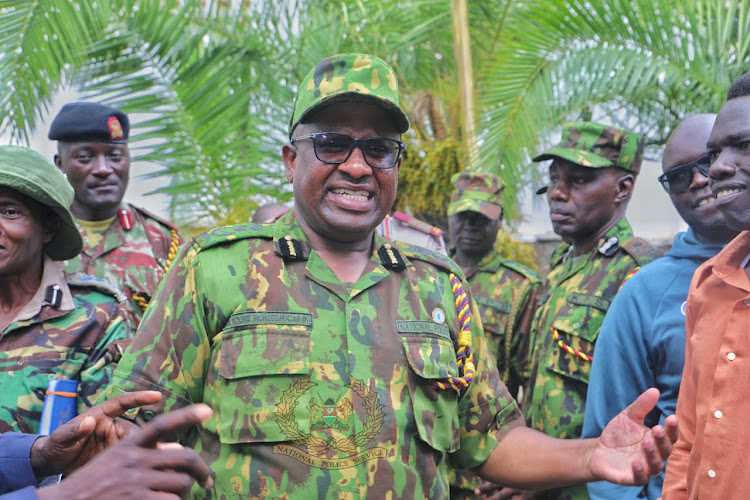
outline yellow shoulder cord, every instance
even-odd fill
[[[179,244],[179,236],[176,230],[170,228],[171,238],[166,259],[164,271],[167,272],[173,261],[176,255]],[[148,305],[148,301],[141,294],[133,294],[132,298],[133,298],[143,311],[145,311]]]
[[[507,384],[509,380],[511,360],[511,345],[514,332],[515,322],[523,299],[526,292],[530,285],[529,281],[526,281],[520,291],[513,299],[511,308],[505,330],[504,347],[504,368],[502,376],[503,383]]]
[[[458,377],[450,377],[440,380],[434,382],[432,386],[439,390],[444,390],[453,389],[458,392],[462,389],[469,387],[475,376],[475,369],[473,353],[471,349],[471,319],[470,306],[467,295],[462,283],[455,274],[451,273],[450,278],[460,327],[460,331],[458,337],[458,348],[456,354],[456,358],[459,375]]]

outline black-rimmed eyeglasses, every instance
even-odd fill
[[[315,133],[293,138],[289,141],[293,143],[306,139],[311,139],[313,144],[315,156],[321,162],[329,164],[340,164],[346,162],[355,148],[359,146],[366,162],[370,167],[380,169],[389,169],[395,166],[405,146],[403,142],[393,139],[380,137],[376,138],[357,139],[344,134],[324,132],[326,133]]]
[[[710,156],[707,154],[692,162],[674,167],[669,170],[658,177],[658,179],[667,193],[672,194],[678,193],[688,189],[692,182],[693,176],[693,169],[697,168],[702,175],[708,177],[710,165]]]

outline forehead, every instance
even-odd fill
[[[83,151],[105,152],[112,151],[128,152],[128,145],[124,143],[107,143],[91,141],[78,141],[80,142],[64,143],[64,149],[71,153]]]
[[[662,159],[663,171],[667,171],[673,168],[693,162],[705,154],[707,149],[707,145],[712,128],[713,120],[694,121],[695,120],[677,129],[669,139],[664,151]]]
[[[728,100],[721,109],[717,117],[709,139],[709,144],[713,147],[732,143],[735,138],[740,137],[750,136],[750,96],[746,96]]]
[[[396,125],[391,115],[383,109],[377,106],[360,102],[337,102],[316,112],[307,119],[305,123],[298,126],[295,135],[300,135],[303,129],[305,133],[326,131],[348,133],[353,135],[393,137],[400,137]]]
[[[594,177],[602,174],[602,172],[610,170],[610,168],[597,168],[585,167],[562,159],[556,158],[549,164],[549,173],[556,173],[560,175],[584,175]]]
[[[8,186],[0,186],[0,205],[16,204],[30,208],[35,208],[41,205],[40,204],[28,196]]]

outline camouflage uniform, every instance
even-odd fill
[[[60,377],[78,380],[78,413],[82,412],[93,405],[110,381],[113,369],[121,354],[121,344],[131,336],[125,320],[125,308],[117,299],[124,301],[124,296],[105,281],[82,275],[69,276],[63,272],[60,264],[47,259],[44,266],[44,276],[39,291],[14,322],[4,329],[0,338],[0,432],[12,431],[37,434],[49,378]],[[56,298],[45,300],[49,289],[56,286],[60,288]]]
[[[502,257],[496,249],[491,249],[467,276],[471,292],[478,306],[490,354],[497,364],[499,373],[512,395],[516,395],[521,384],[523,374],[527,374],[529,333],[541,282],[540,276],[531,269]],[[464,211],[478,212],[493,220],[501,220],[502,212],[501,206],[503,185],[498,176],[490,174],[472,174],[464,172],[455,175],[452,180],[455,186],[447,214],[452,216]],[[474,498],[473,490],[479,485],[478,477],[469,471],[457,470],[451,476],[451,498]],[[449,252],[454,257],[456,250],[454,246]]]
[[[105,279],[123,291],[126,295],[129,322],[133,330],[137,328],[146,305],[175,255],[178,247],[183,241],[177,231],[177,227],[143,209],[124,202],[118,211],[118,216],[105,233],[96,248],[91,246],[83,229],[78,226],[84,242],[84,248],[80,255],[66,262],[65,267],[66,271],[72,273],[81,272]]]
[[[148,420],[156,413],[197,402],[207,403],[215,412],[202,429],[181,438],[181,443],[194,447],[216,473],[216,487],[208,492],[195,485],[190,498],[446,498],[448,461],[470,469],[482,463],[510,428],[524,424],[517,405],[500,381],[494,364],[488,354],[476,308],[472,308],[472,346],[477,364],[475,381],[464,391],[434,389],[432,382],[457,373],[455,344],[459,327],[449,273],[463,276],[452,260],[402,243],[390,243],[375,233],[372,258],[357,283],[342,283],[310,245],[294,214],[289,212],[273,224],[233,226],[214,230],[187,244],[161,284],[132,345],[117,368],[110,396],[122,391],[148,388],[162,391],[164,399],[157,407],[141,407],[138,418]]]
[[[629,223],[623,217],[600,240],[597,247],[587,254],[574,258],[572,245],[563,244],[552,253],[545,294],[540,297],[532,328],[531,355],[531,370],[528,392],[524,400],[524,412],[529,426],[557,438],[571,439],[581,437],[589,375],[596,341],[607,309],[623,283],[640,267],[659,257],[661,253],[645,240],[634,237]],[[581,123],[565,125],[561,146],[536,157],[535,161],[559,157],[586,167],[597,168],[615,166],[638,174],[642,157],[643,139],[635,134],[595,124]],[[585,484],[545,492],[537,498],[572,499],[588,499],[588,493]]]

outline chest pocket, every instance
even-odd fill
[[[312,329],[312,315],[303,313],[269,312],[243,312],[232,316],[222,334],[218,364],[219,377],[216,382],[218,434],[222,443],[280,442],[297,439],[310,433],[310,392],[307,386],[310,367],[310,337]]]
[[[458,368],[456,362],[456,354],[448,327],[431,321],[396,321],[396,327],[401,337],[401,342],[405,352],[409,368],[407,384],[413,407],[415,421],[420,439],[438,452],[455,452],[459,447],[458,395],[455,390],[435,390],[432,385],[436,380],[458,376]]]
[[[479,297],[475,296],[475,300],[478,306],[482,320],[484,330],[492,335],[488,348],[494,352],[496,359],[504,338],[511,309],[511,304],[486,297]]]
[[[560,375],[588,384],[595,343],[602,325],[610,301],[601,297],[576,293],[571,293],[567,298],[565,306],[558,313],[552,325],[553,330],[546,333],[551,336],[558,335],[557,339],[551,338],[552,347],[549,351],[546,362],[547,368]]]

